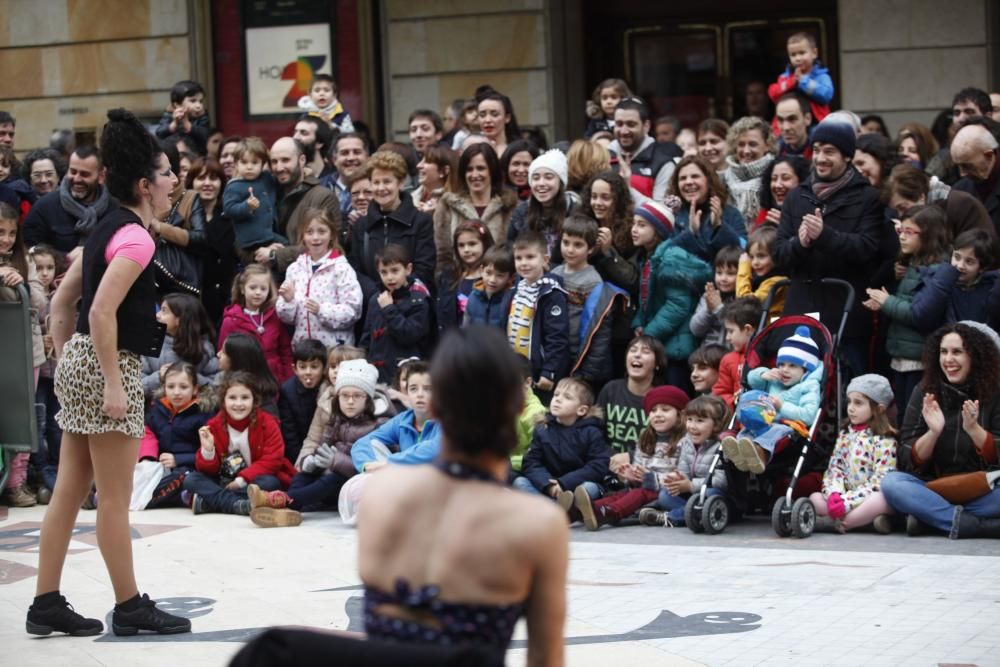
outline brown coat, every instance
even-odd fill
[[[452,243],[452,236],[458,225],[467,220],[479,220],[489,229],[496,244],[506,242],[508,224],[518,203],[516,195],[512,191],[504,190],[501,195],[491,198],[482,216],[478,214],[468,195],[452,193],[443,194],[434,213],[434,238],[437,251],[437,265],[439,273],[443,268],[453,267],[454,262]]]

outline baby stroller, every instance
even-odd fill
[[[786,279],[773,286],[763,307],[763,313],[758,329],[748,344],[746,358],[741,374],[741,392],[749,390],[748,377],[750,371],[762,365],[772,366],[783,341],[795,332],[798,327],[806,327],[817,345],[823,369],[821,383],[823,398],[822,406],[804,434],[795,433],[776,448],[766,470],[756,478],[758,487],[765,496],[764,504],[780,493],[774,503],[771,513],[772,527],[779,536],[808,537],[815,527],[815,511],[808,498],[808,493],[794,493],[805,474],[820,478],[830,455],[842,411],[841,371],[837,351],[847,317],[854,302],[854,289],[848,282],[837,279],[821,279],[823,287],[844,290],[846,299],[835,337],[817,320],[805,315],[784,316],[767,325],[768,310],[777,290],[791,282]],[[694,533],[719,534],[728,526],[731,511],[746,512],[753,503],[748,490],[749,476],[733,467],[719,448],[714,456],[700,492],[691,496],[685,509],[685,523]],[[717,465],[725,466],[730,499],[707,495]],[[834,425],[820,438],[820,430],[828,414]],[[735,414],[729,430],[739,430]],[[819,480],[809,480],[815,486]]]

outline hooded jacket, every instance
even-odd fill
[[[531,328],[530,353],[529,358],[532,366],[533,378],[536,381],[542,377],[548,378],[554,383],[566,376],[570,365],[569,350],[569,318],[566,294],[558,279],[547,272],[540,280],[541,284],[536,303]],[[506,335],[517,286],[521,280],[519,277],[513,288],[507,291],[502,309],[503,316],[502,327]]]
[[[626,291],[608,282],[602,282],[599,286],[593,289],[584,303],[580,318],[578,353],[577,357],[572,363],[569,375],[584,379],[594,387],[598,387],[609,380],[613,376],[612,342],[613,324],[616,317],[623,317],[628,312],[629,296]]]
[[[295,332],[292,338],[292,345],[309,338],[317,339],[329,348],[341,344],[354,345],[354,325],[362,315],[362,290],[354,270],[345,257],[337,251],[332,251],[318,262],[313,262],[308,253],[302,253],[287,270],[286,281],[294,285],[295,297],[289,302],[279,295],[275,305],[278,315],[284,323],[295,325]],[[320,305],[318,314],[312,314],[305,307],[306,299],[315,299]]]
[[[198,400],[193,401],[179,410],[174,410],[165,397],[154,402],[146,417],[146,432],[140,447],[140,458],[150,456],[157,458],[160,453],[170,453],[174,455],[177,468],[194,469],[196,454],[200,446],[199,429],[209,421],[211,414],[203,409],[203,404]]]
[[[545,423],[535,429],[532,443],[522,461],[522,474],[529,479],[534,487],[542,491],[550,484],[549,479],[555,479],[563,490],[571,491],[584,482],[601,483],[609,472],[609,463],[612,452],[607,442],[602,421],[596,417],[585,417],[568,426],[561,424],[549,413]]]
[[[748,373],[748,383],[751,389],[765,391],[770,395],[781,399],[782,404],[778,414],[780,418],[802,422],[810,426],[818,415],[822,400],[821,382],[825,369],[820,365],[815,369],[806,373],[799,382],[789,387],[778,381],[769,381],[761,378],[769,369],[765,367],[758,367]]]

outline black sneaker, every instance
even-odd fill
[[[205,513],[208,511],[205,507],[204,500],[202,497],[197,494],[192,494],[191,507],[193,514],[198,515]]]
[[[61,594],[57,602],[46,608],[40,609],[35,603],[29,607],[26,622],[26,630],[29,634],[46,636],[54,632],[60,632],[75,636],[92,636],[102,633],[104,629],[103,623],[97,619],[86,618],[76,612]]]
[[[157,608],[156,603],[144,593],[132,611],[125,611],[118,606],[114,609],[112,617],[112,628],[115,635],[120,636],[128,636],[137,634],[141,629],[159,634],[177,634],[191,631],[191,623],[189,619],[172,615]]]

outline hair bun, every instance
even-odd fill
[[[107,117],[110,122],[129,122],[137,119],[135,117],[131,112],[123,108],[108,109]]]

